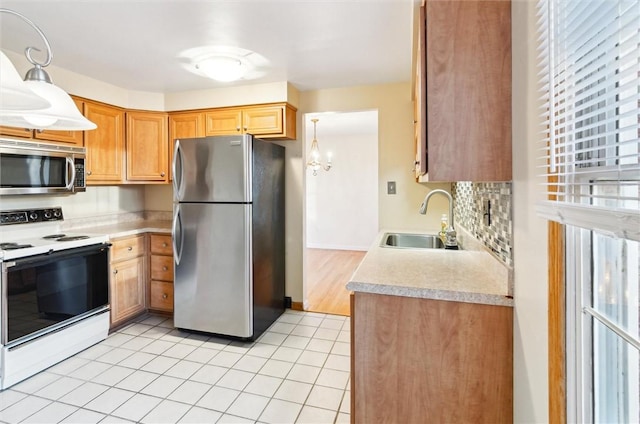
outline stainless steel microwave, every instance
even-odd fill
[[[0,195],[37,194],[62,194],[86,191],[85,168],[86,148],[4,138],[0,138]]]

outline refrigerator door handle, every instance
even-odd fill
[[[180,188],[181,188],[183,178],[182,173],[182,152],[180,148],[180,141],[179,139],[175,141],[173,160],[172,167],[173,182],[174,194],[174,198],[177,200],[181,198]],[[179,170],[177,165],[180,160],[180,165]]]
[[[172,239],[175,261],[176,266],[180,263],[184,244],[184,235],[182,227],[182,223],[180,213],[180,208],[177,204],[176,208],[172,226]]]

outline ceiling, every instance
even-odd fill
[[[411,81],[412,21],[413,0],[80,0],[0,0],[0,7],[20,12],[36,24],[48,38],[53,51],[53,65],[129,90],[167,93],[281,81],[288,81],[301,91],[317,89]],[[253,78],[232,83],[219,83],[187,70],[190,65],[183,55],[190,49],[214,45],[229,46],[253,51],[264,58]],[[45,48],[36,32],[17,17],[0,12],[0,49],[21,53],[28,46]]]

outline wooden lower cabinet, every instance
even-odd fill
[[[149,309],[154,311],[169,312],[173,312],[173,281],[174,263],[172,253],[171,235],[159,234],[150,234],[150,252],[151,250],[150,262]]]
[[[110,300],[111,310],[111,328],[115,327],[146,311],[146,251],[145,234],[118,239],[112,241],[111,256]]]
[[[513,419],[513,378],[512,363],[513,341],[513,308],[509,307],[355,292],[352,302],[352,399],[351,421],[355,423],[510,423]]]

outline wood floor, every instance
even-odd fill
[[[348,316],[350,315],[350,293],[345,287],[349,279],[365,255],[365,251],[330,250],[320,249],[306,249],[306,278],[308,307],[308,311],[327,313]]]

